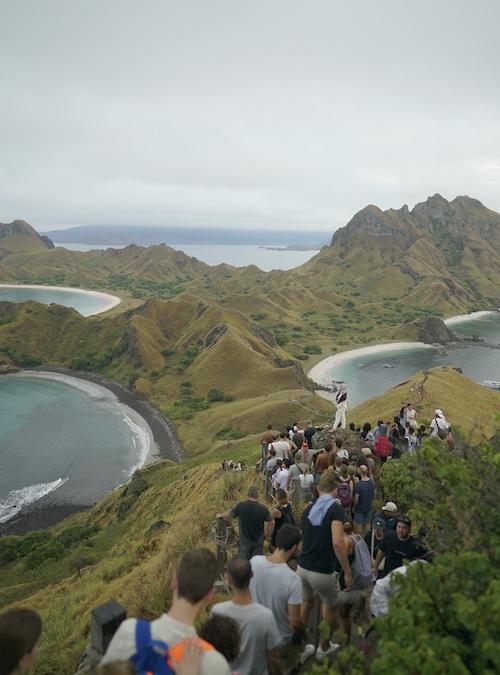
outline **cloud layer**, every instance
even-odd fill
[[[500,44],[497,38],[500,4],[494,0],[421,2],[313,0],[309,3],[292,0],[241,2],[230,0],[197,1],[59,0],[6,0],[0,4],[0,222],[20,217],[40,226],[88,223],[110,223],[336,229],[367,203],[388,207],[414,203],[437,191],[449,198],[468,193],[500,212],[500,92],[497,82],[500,63]]]

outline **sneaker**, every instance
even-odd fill
[[[322,659],[327,657],[332,654],[337,650],[339,649],[341,645],[337,643],[330,642],[328,648],[324,651],[320,644],[316,651],[316,658],[318,659]]]
[[[303,651],[301,652],[300,653],[299,657],[300,663],[301,665],[305,663],[311,656],[313,656],[316,650],[314,645],[312,644],[306,644]]]

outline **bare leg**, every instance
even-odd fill
[[[338,613],[336,609],[326,605],[323,605],[323,613],[324,619],[328,624],[330,628],[330,634],[327,639],[322,639],[321,643],[322,649],[326,651],[329,647],[330,636],[338,629],[339,625]]]

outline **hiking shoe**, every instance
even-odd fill
[[[339,649],[341,645],[337,643],[329,642],[328,648],[324,651],[320,644],[316,650],[316,658],[321,659],[325,658],[332,654]]]
[[[316,650],[314,645],[312,644],[306,644],[303,651],[301,652],[299,656],[300,664],[302,665],[312,656],[313,656]]]

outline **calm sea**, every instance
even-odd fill
[[[356,355],[332,368],[327,377],[332,380],[344,380],[348,385],[350,406],[354,406],[370,398],[381,394],[388,389],[406,380],[422,369],[443,365],[459,366],[465,375],[476,382],[481,383],[485,380],[500,380],[500,350],[483,347],[470,346],[470,347],[448,349],[446,356],[433,349],[422,348],[388,351],[378,354]],[[465,337],[476,335],[490,342],[500,344],[500,313],[487,317],[455,324],[449,327],[458,335]]]
[[[175,245],[174,249],[183,251],[186,255],[194,257],[210,265],[217,265],[221,263],[226,263],[236,267],[240,267],[253,264],[258,266],[262,271],[269,271],[273,269],[287,270],[301,265],[319,252],[317,250],[309,251],[269,250],[258,246],[246,245]],[[87,251],[95,249],[105,249],[111,247],[100,245],[70,244],[55,243],[56,246],[78,251]],[[117,246],[113,248],[123,248],[123,246]]]
[[[105,298],[80,291],[76,291],[60,289],[24,287],[7,288],[0,285],[0,300],[2,300],[18,303],[29,300],[33,300],[47,305],[53,303],[75,308],[82,316],[89,316],[98,312],[106,305],[107,301]]]
[[[92,504],[111,489],[127,481],[134,470],[143,463],[153,446],[149,428],[134,412],[119,403],[112,393],[105,389],[83,381],[63,376],[50,376],[49,380],[40,376],[18,375],[0,376],[0,522],[6,521],[31,504]]]

